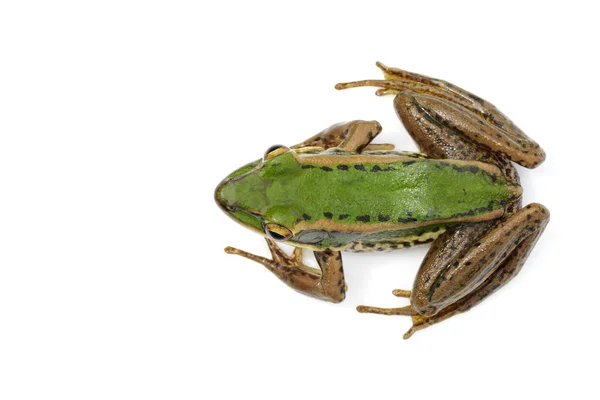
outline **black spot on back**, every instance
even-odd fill
[[[369,222],[370,220],[370,216],[368,215],[364,215],[362,216],[357,216],[356,219],[357,221],[364,222]]]
[[[415,222],[418,220],[415,218],[401,218],[401,217],[396,220],[401,223],[406,223]]]

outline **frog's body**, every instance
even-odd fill
[[[504,208],[510,199],[520,195],[521,189],[509,183],[496,166],[475,161],[443,160],[430,159],[423,155],[390,151],[366,151],[359,155],[350,153],[327,151],[310,154],[289,151],[227,182],[217,194],[218,199],[237,198],[236,203],[231,205],[239,209],[253,210],[253,219],[247,225],[262,233],[265,219],[287,227],[295,234],[287,243],[299,247],[303,247],[318,251],[328,250],[345,251],[383,251],[431,242],[449,226],[462,222],[476,222],[494,219],[504,214]]]
[[[386,81],[365,81],[338,85],[338,88],[370,85],[381,86],[379,94],[396,93],[395,109],[423,153],[393,152],[393,146],[370,144],[382,127],[375,121],[356,121],[335,125],[291,148],[276,146],[268,151],[263,159],[246,165],[232,173],[220,184],[215,193],[216,202],[237,222],[267,237],[273,261],[231,248],[225,250],[260,262],[295,289],[309,295],[336,302],[343,300],[346,291],[340,252],[383,251],[434,242],[418,274],[413,291],[395,291],[396,296],[411,297],[411,306],[393,309],[359,306],[359,312],[413,315],[413,327],[408,334],[468,309],[505,283],[517,273],[547,223],[549,214],[543,206],[536,204],[521,208],[521,189],[516,171],[509,159],[532,169],[544,160],[544,154],[537,144],[527,137],[491,104],[448,83],[380,65],[386,75]],[[290,258],[279,249],[273,240],[314,251],[322,271],[303,266],[299,250]]]

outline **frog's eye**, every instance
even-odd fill
[[[285,153],[291,150],[287,147],[283,145],[275,145],[268,148],[263,157],[263,161],[266,161],[272,159],[277,156]]]
[[[266,235],[270,238],[276,241],[287,241],[293,237],[293,232],[287,228],[277,224],[273,223],[268,223],[264,225]]]

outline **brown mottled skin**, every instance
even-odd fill
[[[398,290],[393,291],[394,296],[410,298],[411,305],[399,308],[383,308],[359,306],[357,311],[390,315],[410,315],[414,324],[403,338],[408,338],[416,331],[468,310],[505,284],[519,272],[549,220],[549,212],[543,205],[534,203],[522,208],[520,191],[499,219],[477,222],[466,222],[451,227],[434,240],[417,274],[412,291]],[[518,174],[511,161],[528,168],[535,168],[544,161],[545,155],[540,146],[527,136],[492,104],[448,82],[377,64],[384,73],[386,80],[368,80],[335,85],[338,90],[361,86],[376,86],[378,95],[395,94],[394,109],[422,153],[431,158],[480,161],[498,167],[509,182],[520,188]],[[274,259],[270,260],[229,247],[226,252],[244,256],[264,265],[290,286],[305,294],[334,302],[343,301],[346,289],[340,252],[330,250],[315,252],[321,271],[302,265],[301,249],[296,249],[290,258],[270,238],[266,239]],[[353,121],[333,126],[295,146],[299,149],[312,146],[360,154],[363,150],[391,150],[394,146],[369,144],[382,131],[379,122]]]

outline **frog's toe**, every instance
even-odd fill
[[[392,291],[392,294],[397,297],[399,297],[410,298],[411,294],[411,290],[396,289]]]
[[[425,315],[421,315],[413,306],[411,301],[411,305],[397,308],[384,308],[361,305],[356,308],[359,313],[368,313],[384,315],[404,315],[412,317],[412,327],[403,335],[403,339],[409,339],[415,332],[433,324],[431,318]],[[411,290],[395,289],[391,293],[397,297],[410,298],[411,294]]]
[[[403,340],[409,339],[414,333],[427,327],[434,323],[431,318],[420,314],[412,315],[412,320],[413,324],[409,330],[403,335]]]
[[[411,316],[417,314],[416,312],[410,305],[408,306],[397,308],[383,308],[361,305],[356,308],[358,312],[363,313],[369,313],[387,315],[406,315]]]
[[[268,259],[236,248],[229,246],[224,249],[227,254],[231,254],[238,255],[242,257],[246,258],[261,264],[268,268],[268,269],[273,270],[275,267],[273,260]]]
[[[400,93],[400,91],[395,89],[383,88],[376,90],[375,94],[378,96],[392,95],[396,95]]]
[[[357,307],[357,311],[361,313],[370,313],[388,315],[407,315],[412,316],[418,314],[416,310],[410,305],[404,307],[394,308],[384,308],[361,305]],[[393,295],[397,297],[410,298],[412,292],[408,290],[398,289],[392,291]]]

